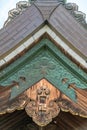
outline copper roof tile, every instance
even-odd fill
[[[87,31],[73,18],[61,4],[57,9],[56,7],[56,9],[51,16],[49,20],[50,24],[66,39],[68,40],[66,41],[69,41],[73,47],[77,48],[77,50],[78,50],[85,56],[87,56]]]
[[[36,2],[29,7],[21,14],[8,24],[7,26],[0,30],[0,56],[2,55],[14,47],[26,37],[29,35],[41,25],[46,20],[54,27],[57,32],[61,34],[70,44],[68,45],[72,46],[77,49],[80,53],[86,57],[87,57],[87,32],[72,16],[65,8],[65,7],[60,4],[57,0],[53,1],[54,0],[37,0],[37,2]]]
[[[0,47],[0,56],[4,54],[5,52],[10,50],[10,49],[14,47],[28,35],[32,33],[32,30],[33,32],[36,28],[36,27],[40,26],[43,22],[43,20],[42,16],[37,8],[33,5],[30,7],[25,11],[24,12],[23,14],[18,17],[13,21],[10,22],[12,23],[10,23],[0,31],[0,40],[1,38]]]

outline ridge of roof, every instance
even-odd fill
[[[74,3],[67,3],[66,0],[42,0],[44,1],[40,0],[30,0],[26,1],[20,1],[16,4],[16,8],[13,9],[8,12],[8,17],[4,24],[5,27],[9,22],[10,24],[10,21],[14,20],[16,16],[17,16],[23,13],[23,11],[27,9],[27,8],[33,4],[40,10],[42,14],[44,19],[48,19],[50,16],[50,15],[55,8],[60,4],[62,4],[67,11],[73,16],[75,20],[81,24],[85,29],[87,29],[86,16],[86,14],[78,10],[78,5],[77,5]]]
[[[17,46],[18,42],[20,44],[21,41],[28,36],[34,31],[35,31],[35,29],[42,25],[44,21],[42,16],[39,10],[33,5],[28,8],[20,15],[12,21],[7,24],[7,26],[3,26],[5,27],[1,29],[0,32],[0,57],[8,51],[16,46]]]
[[[74,19],[70,13],[69,14],[66,8],[65,7],[65,3],[64,5],[60,3],[57,2],[57,0],[54,2],[59,4],[55,4],[52,9],[53,10],[49,11],[50,9],[46,3],[45,4],[46,6],[42,8],[40,8],[37,6],[37,2],[31,5],[27,6],[27,7],[25,10],[26,4],[22,5],[23,9],[24,9],[21,14],[16,17],[0,30],[0,56],[1,58],[5,56],[8,52],[9,53],[16,48],[22,44],[25,39],[31,36],[34,32],[38,31],[42,26],[47,24],[48,25],[53,29],[56,34],[58,34],[60,38],[64,40],[68,46],[74,50],[78,55],[82,57],[85,61],[86,63],[87,57],[87,31]],[[44,11],[46,14],[46,12],[50,14],[45,18],[43,15],[41,11],[43,10],[43,8],[45,9]],[[50,1],[52,1],[51,4],[52,5],[53,0]],[[47,19],[47,23],[46,21]]]
[[[77,21],[82,25],[84,25],[82,26],[86,28],[84,29],[87,29],[86,16],[86,14],[81,11],[79,11],[79,8],[77,4],[75,3],[67,3],[63,6],[65,6],[65,9],[69,10],[68,11],[76,20]]]
[[[24,10],[25,10],[31,5],[30,2],[26,1],[20,1],[16,3],[16,8],[11,9],[8,13],[8,17],[6,21],[4,22],[4,26],[5,26],[11,21],[17,17],[18,15],[22,14]]]

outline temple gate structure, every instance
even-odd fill
[[[3,27],[0,31],[0,130],[71,130],[87,130],[87,26],[84,13],[78,10],[78,6],[74,3],[68,3],[64,0],[32,0],[30,1],[21,1],[16,4],[16,8],[9,11],[7,20],[5,22]]]

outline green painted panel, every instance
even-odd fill
[[[11,99],[15,97],[40,80],[40,79],[45,78],[50,82],[56,87],[59,89],[70,98],[75,101],[76,101],[76,95],[73,89],[68,89],[69,84],[74,83],[75,83],[78,88],[82,88],[83,89],[87,88],[87,74],[85,73],[73,63],[66,57],[61,52],[51,41],[47,39],[43,39],[23,56],[13,63],[11,65],[0,72],[0,83],[2,86],[6,86],[11,84],[14,80],[15,81],[19,83],[19,88],[16,87],[12,88]],[[66,78],[68,79],[66,83],[64,84],[63,85],[62,81],[65,77]],[[23,81],[21,77],[25,77],[25,81]]]

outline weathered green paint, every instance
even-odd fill
[[[87,88],[87,74],[85,73],[73,63],[62,53],[61,52],[52,42],[47,39],[43,39],[23,56],[16,61],[0,72],[0,83],[2,86],[6,86],[11,84],[13,80],[14,81],[19,82],[19,88],[14,87],[13,89],[12,87],[11,99],[15,97],[40,80],[40,79],[45,78],[50,82],[56,87],[62,91],[62,92],[75,101],[76,100],[75,95],[76,97],[74,90],[70,89],[68,89],[68,85],[72,83],[75,83],[78,88],[83,88],[81,89]],[[62,79],[64,79],[65,78],[69,79],[68,80],[65,84],[62,83]],[[20,77],[25,77],[26,79],[26,81],[22,81]]]

